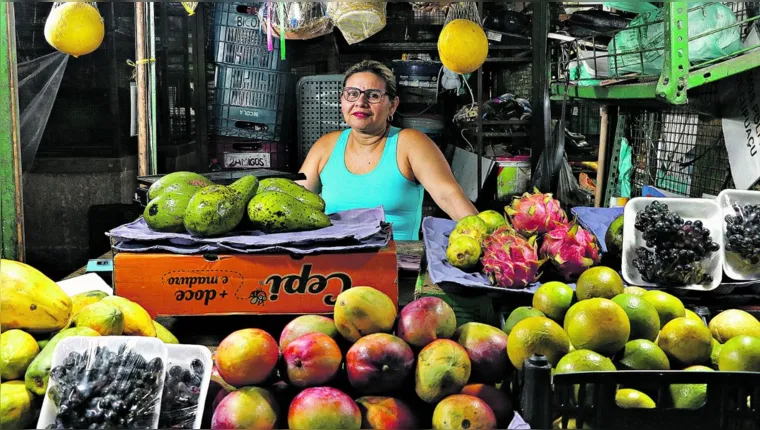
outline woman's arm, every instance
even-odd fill
[[[305,175],[307,179],[295,181],[314,193],[321,194],[320,172],[324,165],[322,161],[323,157],[328,158],[330,153],[341,132],[332,132],[322,136],[311,148],[299,172]]]
[[[415,178],[419,181],[441,209],[448,214],[451,219],[457,221],[466,216],[479,214],[473,203],[465,195],[461,187],[456,181],[450,167],[443,154],[433,141],[423,133],[412,129],[404,129],[404,137],[405,145],[408,149],[408,159]]]

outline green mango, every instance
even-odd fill
[[[243,196],[244,200],[244,204],[248,205],[247,204],[250,200],[257,192],[259,185],[259,181],[257,177],[253,175],[247,175],[237,180],[233,183],[228,187],[238,192]]]
[[[324,212],[326,206],[324,200],[318,195],[308,190],[304,187],[291,180],[283,178],[267,178],[260,181],[259,193],[275,191],[287,194],[308,205],[322,212]]]
[[[213,185],[213,182],[201,175],[193,172],[180,171],[168,174],[162,177],[152,184],[148,191],[148,197],[149,201],[154,199],[165,193],[189,194],[191,196],[201,188]]]
[[[197,192],[189,201],[184,215],[184,225],[187,231],[195,236],[208,237],[222,235],[231,231],[239,224],[245,214],[246,204],[243,194],[229,187],[220,185],[214,185],[204,188]]]
[[[248,205],[248,215],[255,228],[267,233],[273,233],[312,230],[328,227],[332,224],[329,218],[322,212],[288,194],[276,191],[262,192],[253,197]]]
[[[37,395],[44,395],[47,389],[51,369],[52,365],[53,353],[56,347],[61,340],[67,337],[76,336],[87,336],[92,337],[99,336],[99,332],[87,327],[74,327],[60,331],[46,344],[44,348],[35,358],[26,370],[25,377],[25,385],[28,390]]]
[[[184,218],[187,206],[194,193],[190,195],[172,192],[166,192],[151,200],[146,207],[143,214],[146,223],[152,230],[162,232],[181,232],[184,228]]]

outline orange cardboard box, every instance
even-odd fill
[[[353,286],[370,286],[384,292],[398,305],[398,274],[395,242],[391,241],[388,246],[379,251],[336,254],[323,254],[299,257],[293,257],[287,254],[257,254],[183,255],[167,253],[135,253],[119,252],[114,258],[114,286],[116,294],[139,303],[154,317],[161,316],[250,314],[332,314],[337,295]]]

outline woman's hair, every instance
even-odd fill
[[[345,72],[343,86],[345,87],[347,80],[354,74],[366,72],[372,73],[382,79],[385,83],[386,89],[386,93],[392,101],[397,95],[396,78],[392,71],[386,66],[380,62],[372,60],[364,60],[353,65]]]

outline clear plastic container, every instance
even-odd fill
[[[724,248],[724,260],[723,269],[727,276],[734,280],[741,281],[747,281],[760,280],[760,264],[751,265],[744,262],[737,254],[725,251],[725,246],[728,239],[726,232],[726,226],[725,217],[728,215],[736,215],[732,205],[737,204],[743,207],[746,205],[756,205],[760,204],[760,192],[756,191],[738,190],[723,190],[719,195],[717,200],[720,208],[722,217],[721,222],[725,240],[723,244]]]
[[[165,344],[157,338],[117,336],[99,337],[76,337],[64,338],[54,349],[50,379],[36,428],[89,428],[93,423],[103,428],[107,422],[114,428],[157,428],[166,369],[168,354]]]
[[[213,361],[211,353],[207,347],[198,345],[182,345],[168,344],[168,365],[162,400],[162,405],[158,428],[188,428],[200,429],[213,366]],[[172,369],[176,366],[188,371],[188,375],[178,375]],[[182,380],[183,387],[171,382],[178,380]]]
[[[634,228],[637,213],[644,210],[651,202],[658,201],[668,206],[669,210],[680,215],[684,220],[691,221],[700,220],[710,231],[712,240],[721,246],[720,250],[712,254],[710,258],[704,261],[706,272],[712,276],[713,280],[708,284],[697,284],[675,287],[695,291],[712,291],[719,287],[722,281],[724,257],[723,248],[723,219],[721,210],[716,201],[708,199],[682,198],[660,198],[641,197],[630,200],[624,209],[624,221],[622,267],[623,277],[629,284],[637,286],[660,287],[664,286],[646,282],[642,278],[639,272],[633,265],[636,249],[646,245],[641,233]]]

